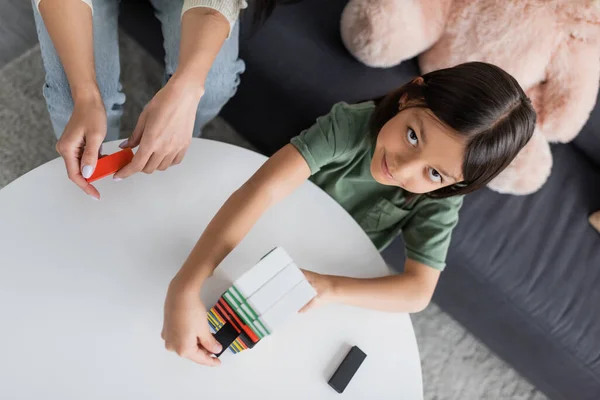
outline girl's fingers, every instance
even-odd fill
[[[221,350],[221,345],[214,338],[210,332],[207,332],[207,335],[203,335],[203,338],[199,337],[197,339],[197,348],[195,353],[188,357],[191,360],[200,364],[215,367],[213,366],[218,366],[222,363],[219,359],[213,356],[214,353],[219,353]]]
[[[221,352],[222,348],[221,344],[220,344],[208,330],[206,333],[198,337],[198,341],[200,346],[213,354],[217,354]]]
[[[214,367],[221,365],[221,361],[217,358],[204,349],[198,349],[195,354],[187,357],[189,359],[199,364]]]
[[[299,313],[304,313],[308,311],[316,306],[317,299],[316,297],[314,298],[302,308],[299,311]]]
[[[306,278],[309,282],[309,283],[314,284],[314,279],[316,275],[314,272],[302,269],[301,270]]]
[[[212,354],[200,346],[199,343],[192,344],[190,343],[174,343],[170,341],[165,341],[165,348],[169,351],[175,352],[178,355],[183,358],[185,358],[195,362],[199,364],[210,366],[216,366],[220,365],[220,360],[212,356]]]

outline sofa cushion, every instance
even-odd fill
[[[486,189],[466,196],[458,225],[453,235],[446,268],[442,275],[435,300],[441,307],[449,312],[488,345],[553,398],[596,399],[600,389],[600,244],[600,236],[586,220],[591,212],[600,209],[600,169],[570,144],[552,146],[555,163],[554,172],[545,186],[536,194],[523,197],[501,195]],[[385,259],[396,269],[401,269],[404,258],[401,238],[385,252]]]
[[[339,22],[346,0],[305,0],[297,4],[278,7],[272,16],[261,28],[254,32],[251,25],[250,12],[244,14],[242,22],[242,33],[240,41],[240,54],[247,67],[235,97],[225,106],[221,114],[229,123],[246,137],[262,152],[269,155],[288,143],[291,138],[314,123],[316,118],[329,112],[332,105],[340,101],[351,103],[379,97],[400,86],[418,74],[418,69],[415,60],[408,61],[397,67],[385,69],[370,68],[357,61],[345,48],[340,37]]]
[[[596,165],[600,166],[600,93],[599,93],[596,104],[596,108],[591,112],[589,120],[572,143],[582,152],[593,161]]]

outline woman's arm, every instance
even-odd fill
[[[80,0],[44,0],[39,3],[38,8],[50,37],[57,52],[67,76],[72,95],[75,100],[82,96],[100,96],[99,90],[96,81],[93,45],[93,34],[92,11],[89,5]]]
[[[440,271],[408,258],[402,274],[377,278],[361,279],[338,276],[322,275],[308,271],[304,271],[308,279],[318,292],[318,298],[307,305],[303,312],[317,305],[321,302],[336,302],[363,308],[374,309],[389,312],[403,312],[414,313],[419,312],[426,308],[430,301],[440,275]]]
[[[182,12],[181,30],[180,53],[177,70],[173,78],[186,84],[203,87],[207,75],[225,40],[231,37],[233,27],[239,17],[241,5],[239,0],[184,0]]]
[[[240,242],[247,234],[264,212],[291,193],[309,178],[310,170],[305,160],[292,144],[288,144],[269,159],[249,180],[230,196],[206,228],[193,250],[174,279],[176,284],[197,292],[206,278],[212,274],[214,270],[221,262]]]
[[[178,67],[171,80],[176,83],[201,89],[204,85],[208,73],[216,57],[229,34],[230,26],[226,18],[219,12],[211,8],[199,7],[187,10],[182,16],[180,49]]]
[[[143,172],[149,174],[158,169],[163,171],[175,164],[179,164],[183,159],[191,141],[198,106],[204,93],[205,82],[209,71],[230,31],[230,25],[227,19],[217,10],[205,7],[186,9],[182,17],[180,49],[177,69],[167,83],[153,98],[144,109],[132,134],[122,146],[132,148],[140,146],[132,161],[113,176],[118,180],[124,179],[136,173]]]
[[[93,28],[92,11],[89,5],[80,0],[42,0],[38,5],[38,9],[65,71],[74,103],[73,113],[55,148],[64,160],[69,178],[87,194],[96,198],[100,197],[98,190],[86,181],[95,169],[101,144],[106,136],[106,112],[96,80],[93,41]]]

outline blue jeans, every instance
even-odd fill
[[[119,139],[120,122],[125,102],[125,98],[120,81],[120,64],[118,40],[118,22],[119,0],[95,0],[93,18],[94,52],[97,83],[107,112],[107,132],[106,141]],[[240,80],[240,75],[245,71],[245,64],[238,56],[239,23],[237,23],[230,38],[226,40],[210,70],[205,83],[205,93],[200,102],[197,110],[193,136],[198,138],[204,125],[216,116],[224,105],[235,93]],[[55,134],[59,138],[62,134],[73,110],[73,103],[67,78],[57,53],[47,31],[40,14],[34,5],[34,15],[46,77],[43,92]],[[179,52],[182,0],[151,0],[156,16],[161,23],[164,40],[165,58],[165,82],[172,76],[177,67]]]

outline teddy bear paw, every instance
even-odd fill
[[[391,67],[399,64],[403,61],[414,57],[423,51],[433,43],[437,37],[431,34],[432,29],[428,24],[435,24],[435,22],[425,20],[424,4],[417,0],[400,1],[394,0],[350,0],[345,7],[341,17],[341,37],[345,46],[354,57],[367,66],[383,68]]]

